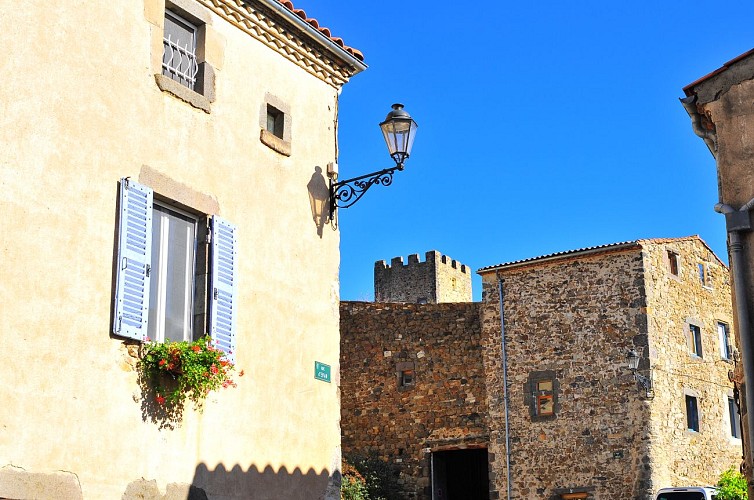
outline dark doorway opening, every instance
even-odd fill
[[[486,447],[485,448],[467,449],[432,452],[432,500],[489,500],[488,456]]]

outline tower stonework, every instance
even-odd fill
[[[434,250],[425,253],[425,261],[420,263],[418,254],[408,255],[408,264],[404,264],[403,257],[394,257],[388,266],[384,260],[375,262],[374,279],[374,288],[375,302],[426,303],[472,302],[472,294],[471,275],[468,267]]]

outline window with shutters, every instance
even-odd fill
[[[119,241],[117,263],[117,280],[113,332],[118,335],[143,341],[150,339],[158,341],[190,341],[210,333],[216,347],[226,352],[232,361],[235,341],[236,234],[236,227],[217,216],[191,212],[155,195],[151,188],[123,178],[120,189]]]

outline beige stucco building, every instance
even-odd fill
[[[659,487],[714,484],[722,471],[741,462],[740,426],[734,385],[728,380],[736,360],[728,269],[697,235],[685,238],[647,239],[568,251],[485,267],[478,271],[483,281],[483,302],[425,304],[344,302],[341,306],[341,367],[343,378],[342,423],[345,454],[374,453],[397,469],[404,498],[425,499],[652,499]],[[629,368],[627,355],[632,350],[640,360],[635,375]],[[409,279],[418,273],[403,273]]]
[[[339,233],[325,225],[322,210],[328,195],[323,169],[337,158],[338,93],[349,78],[365,68],[361,55],[285,0],[114,0],[106,2],[67,2],[51,9],[49,2],[37,0],[23,3],[3,2],[2,67],[5,77],[0,93],[0,210],[7,224],[0,260],[0,309],[6,340],[0,365],[0,498],[171,498],[204,492],[210,498],[338,498],[340,455],[339,394]],[[230,350],[243,376],[236,387],[210,394],[202,414],[188,406],[178,420],[167,419],[139,385],[136,367],[141,338],[194,338],[211,330],[220,349]],[[315,362],[331,366],[330,381],[315,379]],[[131,244],[136,240],[145,259],[134,272]]]

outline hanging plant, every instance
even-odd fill
[[[235,366],[225,358],[225,353],[213,347],[210,336],[191,342],[173,342],[167,341],[163,343],[151,341],[143,345],[139,366],[144,377],[152,383],[156,402],[160,405],[182,407],[187,399],[192,401],[197,409],[201,410],[205,399],[211,391],[237,386],[231,376]],[[243,376],[243,369],[237,376]]]

